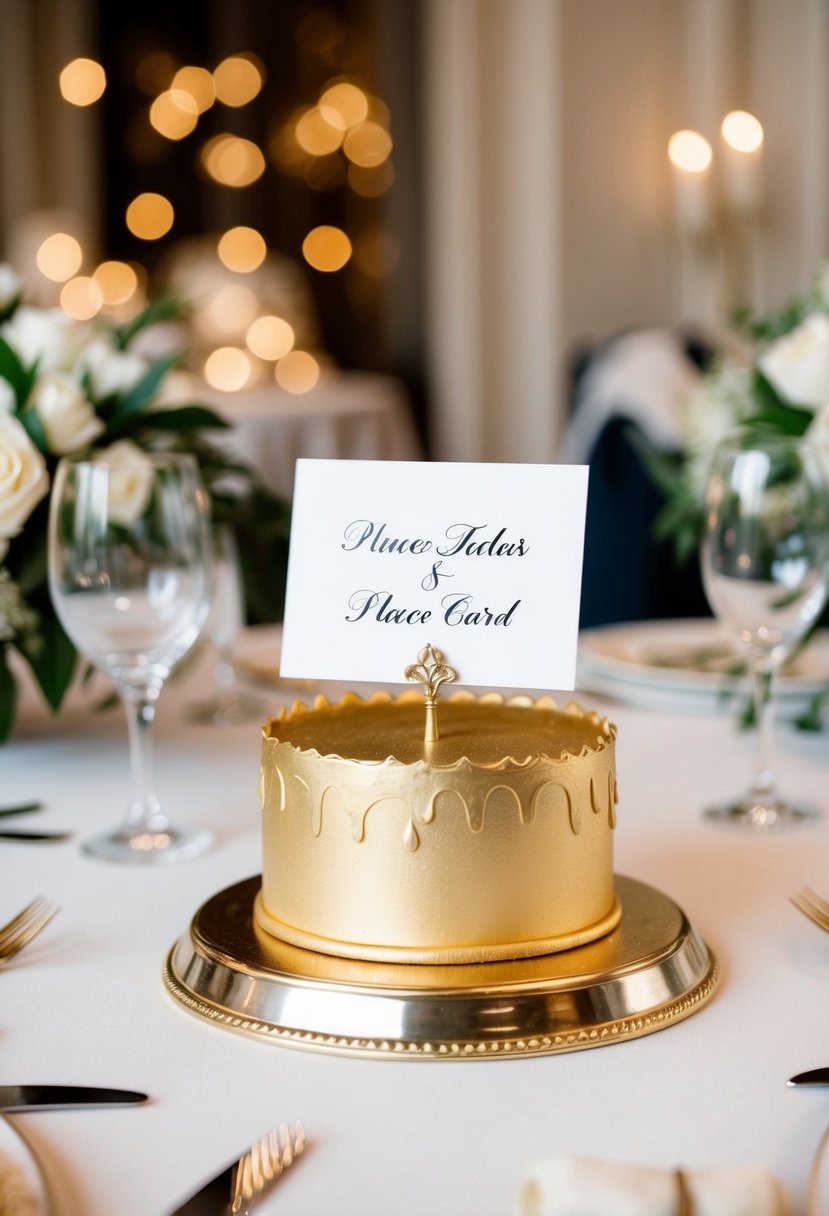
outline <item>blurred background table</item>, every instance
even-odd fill
[[[296,458],[407,460],[420,460],[422,453],[401,382],[392,377],[359,372],[340,372],[323,377],[313,389],[300,395],[288,392],[273,384],[229,393],[217,391],[202,383],[194,388],[195,399],[215,407],[233,428],[217,440],[256,469],[269,490],[289,500],[292,496]]]
[[[752,738],[738,735],[727,717],[649,711],[582,696],[617,721],[620,799],[615,868],[665,891],[682,906],[721,961],[722,981],[710,1004],[693,1017],[653,1035],[604,1048],[533,1059],[480,1062],[374,1061],[316,1054],[249,1039],[194,1018],[167,996],[161,977],[163,959],[205,899],[261,870],[258,782],[260,735],[257,723],[222,729],[192,725],[182,710],[207,692],[211,665],[200,660],[166,687],[158,712],[158,792],[178,822],[209,826],[219,837],[213,851],[198,860],[149,870],[88,861],[79,854],[78,840],[113,823],[128,796],[126,735],[120,712],[92,715],[78,695],[54,722],[27,695],[13,740],[0,754],[2,803],[44,799],[37,827],[73,830],[71,842],[46,846],[0,845],[0,922],[41,892],[63,905],[46,932],[1,973],[3,1082],[91,1083],[145,1089],[153,1102],[136,1109],[40,1113],[13,1119],[36,1154],[54,1197],[53,1216],[160,1216],[266,1129],[283,1120],[303,1119],[311,1139],[308,1154],[283,1180],[260,1211],[305,1216],[446,1216],[456,1212],[508,1216],[526,1164],[543,1153],[575,1153],[669,1168],[765,1164],[787,1187],[802,1212],[809,1164],[829,1116],[828,1091],[786,1089],[789,1075],[828,1062],[825,1012],[829,986],[829,940],[788,905],[787,896],[805,881],[829,894],[829,817],[803,831],[757,839],[707,825],[699,814],[705,802],[743,787],[752,758]],[[783,731],[778,746],[780,778],[791,793],[826,803],[829,773],[826,738]],[[295,699],[296,689],[262,689],[271,706]],[[263,661],[277,662],[273,632],[263,631]]]

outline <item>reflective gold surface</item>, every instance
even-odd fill
[[[361,962],[309,952],[281,942],[255,927],[251,910],[262,880],[255,876],[212,897],[196,914],[189,930],[171,951],[164,972],[168,990],[187,1010],[217,1025],[282,1045],[375,1058],[434,1059],[495,1059],[565,1052],[614,1043],[652,1033],[694,1013],[711,997],[717,982],[717,964],[680,909],[668,896],[631,878],[617,877],[616,886],[623,913],[618,927],[595,943],[560,953],[518,961],[460,966],[414,966]]]
[[[395,700],[379,693],[366,702],[350,694],[335,706],[321,697],[310,710],[300,704],[267,725],[262,750],[263,882],[255,913],[258,926],[297,946],[370,961],[452,965],[494,961],[573,948],[609,932],[620,919],[612,882],[612,834],[615,823],[615,730],[605,719],[574,706],[558,712],[551,700],[458,694],[441,704],[441,739],[431,744],[422,742],[423,696],[410,692]]]

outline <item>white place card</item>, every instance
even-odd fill
[[[286,603],[280,671],[285,677],[404,684],[403,672],[427,643],[441,650],[463,685],[542,689],[574,688],[588,469],[581,466],[298,460],[296,471]]]

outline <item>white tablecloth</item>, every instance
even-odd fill
[[[150,871],[84,860],[76,839],[114,824],[125,802],[127,754],[122,716],[71,711],[50,725],[41,713],[25,712],[12,742],[0,754],[0,804],[42,797],[49,806],[27,826],[72,828],[77,838],[59,846],[0,845],[0,922],[40,892],[60,902],[63,910],[45,933],[0,974],[0,1082],[92,1083],[145,1089],[154,1100],[143,1108],[20,1115],[14,1122],[38,1155],[54,1196],[54,1216],[147,1216],[162,1213],[266,1129],[282,1120],[304,1119],[312,1146],[260,1210],[264,1213],[426,1216],[507,1214],[526,1163],[544,1153],[574,1152],[668,1167],[700,1168],[764,1163],[790,1190],[802,1212],[809,1162],[829,1117],[829,1091],[787,1090],[786,1077],[829,1060],[829,941],[787,903],[787,895],[805,881],[829,894],[829,819],[804,830],[758,840],[706,825],[699,815],[703,803],[743,786],[751,761],[751,739],[736,737],[728,718],[681,716],[609,705],[618,726],[620,800],[616,869],[664,889],[682,905],[722,961],[723,979],[712,1002],[688,1020],[640,1040],[567,1055],[512,1061],[422,1063],[325,1057],[241,1037],[193,1018],[169,998],[160,980],[163,958],[203,900],[261,867],[257,794],[259,735],[257,724],[221,730],[182,722],[180,707],[207,687],[204,663],[166,688],[160,707],[157,785],[174,818],[214,827],[219,843],[204,859]],[[829,804],[828,740],[785,733],[779,744],[779,772],[788,791]]]
[[[291,394],[272,384],[232,393],[222,393],[202,385],[193,387],[194,398],[217,409],[233,426],[232,431],[216,436],[219,442],[257,469],[268,489],[286,498],[292,497],[296,458],[416,460],[422,456],[402,384],[392,377],[358,372],[339,372],[324,376],[313,390],[303,394]]]

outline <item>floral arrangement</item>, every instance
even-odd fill
[[[677,558],[683,562],[696,550],[702,533],[704,488],[713,451],[726,434],[740,428],[798,436],[810,435],[825,447],[829,462],[829,262],[815,278],[810,292],[765,318],[741,317],[739,327],[746,340],[740,344],[740,352],[715,356],[702,374],[697,387],[680,405],[679,421],[684,445],[678,460],[651,452],[643,453],[648,469],[665,495],[666,503],[656,521],[656,535],[659,539],[672,538]]]
[[[204,436],[227,425],[212,409],[182,401],[173,386],[177,355],[151,359],[140,353],[135,340],[151,325],[181,315],[182,307],[172,300],[159,302],[124,324],[87,325],[73,321],[60,311],[23,305],[20,281],[11,267],[0,264],[0,742],[10,734],[17,708],[17,681],[8,657],[14,649],[25,659],[51,708],[58,710],[75,672],[78,657],[52,609],[47,582],[47,532],[49,487],[57,461],[67,454],[106,458],[108,462],[134,464],[142,452],[162,449],[194,452],[212,499],[215,520],[232,524],[237,535],[251,619],[279,619],[287,552],[288,508],[260,485],[250,469],[237,463]],[[124,478],[121,508],[127,519],[132,509],[129,479]]]

